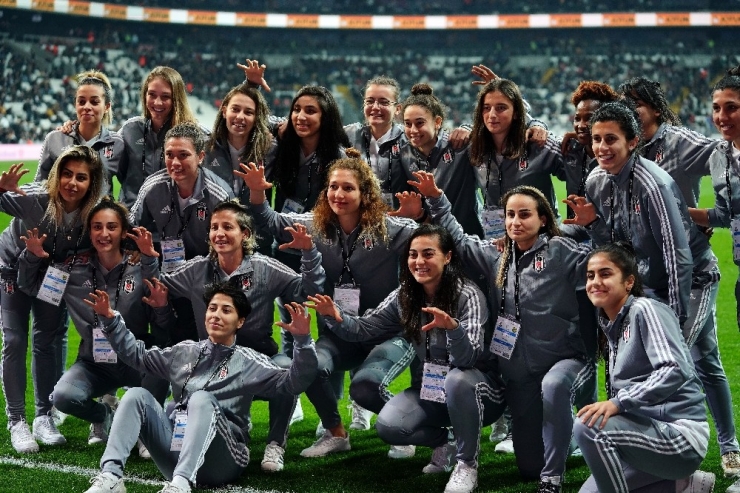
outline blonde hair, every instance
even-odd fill
[[[110,105],[104,114],[102,121],[103,124],[110,125],[112,121],[112,87],[109,79],[103,72],[96,70],[90,70],[79,73],[74,77],[78,85],[78,88],[85,85],[93,85],[103,88],[104,100],[106,104]]]

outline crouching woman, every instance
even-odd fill
[[[90,294],[89,304],[102,319],[103,329],[111,345],[121,359],[134,368],[170,380],[175,401],[174,409],[167,414],[146,390],[139,388],[129,390],[124,396],[113,420],[109,440],[101,461],[101,473],[90,481],[94,484],[86,493],[125,492],[122,476],[127,458],[138,437],[145,444],[158,468],[170,483],[161,491],[169,493],[188,493],[194,484],[217,485],[232,482],[240,477],[249,462],[247,419],[254,394],[268,397],[281,393],[300,395],[317,375],[317,359],[309,328],[310,316],[297,302],[286,306],[292,318],[291,324],[277,323],[295,336],[296,347],[290,369],[280,369],[266,356],[251,349],[236,345],[236,333],[252,309],[243,292],[227,283],[211,285],[204,295],[207,305],[205,320],[208,338],[197,342],[187,340],[165,349],[147,349],[133,337],[119,314],[111,309],[107,292],[99,290]],[[155,279],[149,300],[154,307],[166,304],[167,290],[161,282]]]

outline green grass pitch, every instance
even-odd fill
[[[428,476],[421,474],[421,468],[428,462],[431,450],[418,448],[416,457],[406,460],[390,460],[386,455],[388,448],[372,430],[351,433],[352,452],[319,459],[305,459],[298,456],[301,450],[312,443],[318,418],[308,400],[302,396],[305,419],[292,427],[285,459],[285,470],[275,475],[263,473],[259,466],[264,450],[268,419],[266,402],[256,402],[253,408],[254,428],[251,447],[252,462],[243,476],[231,491],[276,492],[416,492],[443,491],[448,474]],[[88,488],[89,473],[96,473],[103,446],[87,446],[88,424],[71,416],[61,428],[69,443],[61,447],[41,446],[40,454],[18,455],[11,447],[4,414],[0,420],[0,492],[82,492]],[[718,230],[712,239],[713,248],[720,261],[722,277],[717,310],[719,339],[725,367],[735,400],[734,412],[736,419],[740,418],[737,408],[740,374],[737,364],[740,358],[740,338],[735,318],[734,284],[737,277],[737,267],[733,264],[730,237],[726,230]],[[513,457],[494,453],[494,445],[488,441],[489,427],[482,433],[478,491],[515,493],[536,491],[536,482],[521,482]],[[134,493],[160,491],[162,478],[152,463],[142,460],[134,452],[126,466],[126,473],[138,479],[126,482],[128,491]],[[733,481],[722,477],[718,447],[713,430],[708,454],[701,468],[719,476],[715,491],[724,491]],[[572,458],[568,460],[564,492],[576,492],[589,473],[582,459]],[[75,330],[69,330],[68,366],[73,363],[79,338]],[[28,384],[26,396],[28,420],[33,420],[33,390],[29,361]],[[702,187],[703,206],[711,206],[713,198],[710,181],[705,180]],[[408,373],[404,373],[390,388],[394,393],[408,386]],[[348,401],[344,398],[339,405],[346,423],[349,423]],[[25,178],[30,181],[36,162],[27,162],[30,172]],[[0,214],[0,229],[8,223],[8,215]],[[558,196],[565,194],[561,183],[556,182]],[[0,163],[0,171],[6,170],[11,163]]]

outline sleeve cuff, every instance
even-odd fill
[[[295,347],[300,348],[307,347],[311,345],[313,341],[312,342],[312,338],[310,334],[306,335],[299,335],[301,336],[294,335],[294,341]]]

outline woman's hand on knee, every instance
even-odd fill
[[[587,405],[580,409],[577,414],[577,417],[581,418],[582,423],[589,427],[593,427],[599,417],[603,417],[599,426],[599,429],[603,429],[609,418],[619,413],[619,408],[612,401],[606,400]]]

